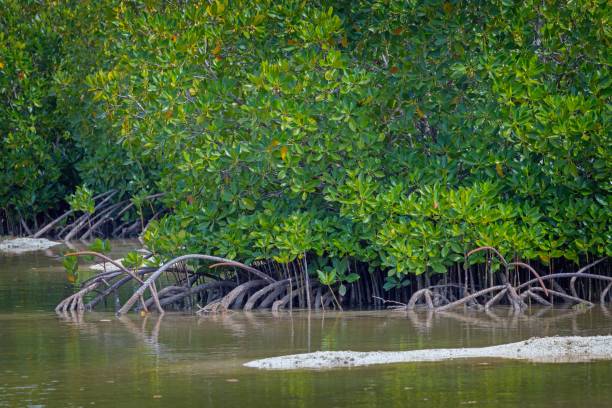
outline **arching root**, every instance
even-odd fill
[[[202,307],[198,310],[197,314],[210,313],[221,313],[229,310],[233,303],[246,294],[250,290],[267,284],[265,280],[252,280],[254,281],[249,281],[237,286],[226,295],[219,299],[212,301],[202,308]],[[222,286],[217,283],[217,285],[209,284],[201,285],[201,290],[207,290],[212,288]]]
[[[249,311],[253,309],[258,300],[262,298],[262,297],[271,293],[275,295],[270,302],[281,293],[285,290],[286,286],[290,284],[290,279],[285,279],[268,285],[254,293],[248,300],[244,307],[244,311]],[[267,296],[265,300],[266,302],[272,296]],[[268,307],[264,305],[261,307]]]
[[[74,294],[68,297],[58,304],[55,309],[56,312],[64,312],[71,311],[84,310],[85,308],[83,301],[83,297],[90,292],[94,290],[99,286],[100,282],[93,282],[80,290]]]
[[[310,289],[306,289],[306,286],[302,286],[291,291],[286,295],[280,299],[275,301],[272,305],[271,311],[274,313],[278,313],[282,309],[286,307],[293,302],[293,299],[300,295],[303,291],[308,290],[312,290],[313,285],[312,281],[309,288]]]

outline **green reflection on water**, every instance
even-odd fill
[[[539,364],[500,360],[461,360],[438,363],[403,364],[322,371],[273,372],[245,368],[241,364],[257,358],[319,350],[401,350],[442,347],[477,347],[524,339],[534,336],[579,334],[588,335],[612,333],[612,321],[606,309],[597,308],[587,311],[551,311],[535,308],[527,317],[509,317],[508,310],[500,309],[489,315],[457,313],[440,315],[417,313],[406,315],[387,312],[354,312],[319,314],[300,312],[275,316],[269,313],[234,313],[223,316],[198,317],[171,313],[161,319],[154,315],[143,318],[133,315],[118,319],[108,313],[57,316],[48,312],[67,290],[64,275],[56,259],[40,254],[0,258],[0,406],[121,406],[304,407],[509,406],[602,407],[612,406],[612,364],[608,362],[569,364]]]

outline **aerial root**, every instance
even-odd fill
[[[95,282],[86,286],[74,294],[68,297],[58,304],[55,309],[56,312],[66,312],[71,311],[84,310],[85,308],[83,301],[83,297],[90,292],[94,290],[99,286],[100,282]]]
[[[296,288],[294,291],[290,285],[289,288],[291,289],[288,294],[287,294],[280,299],[273,302],[271,309],[272,313],[278,313],[282,309],[286,308],[287,306],[292,304],[294,298],[298,297],[301,294],[307,291],[311,291],[317,285],[310,281],[310,285],[308,286],[305,284]]]
[[[88,239],[100,232],[100,228],[109,222],[113,222],[109,235],[113,237],[118,237],[125,234],[125,232],[135,233],[144,227],[141,219],[136,221],[130,220],[131,226],[127,231],[124,227],[125,223],[121,224],[117,226],[114,222],[120,219],[121,215],[132,208],[135,203],[131,200],[125,200],[117,202],[113,202],[113,198],[117,195],[118,191],[113,189],[92,197],[95,203],[93,212],[90,214],[82,214],[72,218],[71,222],[64,224],[70,217],[75,215],[75,211],[69,210],[50,222],[43,226],[33,234],[29,233],[34,238],[38,238],[46,235],[67,241],[74,239]],[[144,200],[153,201],[165,195],[165,193],[156,193],[143,198]],[[154,219],[158,214],[164,210],[162,209],[149,219]]]
[[[516,312],[522,312],[533,303],[549,307],[554,305],[553,298],[563,299],[566,303],[592,306],[591,298],[597,295],[602,303],[608,299],[612,290],[612,276],[589,273],[589,269],[608,258],[603,258],[571,273],[564,272],[540,276],[530,265],[520,262],[508,262],[498,255],[506,270],[488,279],[474,281],[473,277],[462,282],[460,271],[456,282],[448,282],[449,274],[435,284],[416,290],[405,303],[381,298],[382,282],[372,278],[348,287],[348,293],[337,297],[333,287],[310,282],[305,279],[294,279],[286,271],[259,263],[267,273],[239,262],[213,256],[196,254],[177,257],[158,268],[144,268],[133,271],[102,254],[85,251],[66,255],[94,255],[117,268],[110,271],[102,272],[81,283],[80,290],[62,301],[55,310],[62,311],[91,310],[101,301],[114,294],[118,310],[117,316],[133,310],[155,310],[163,315],[165,309],[188,310],[197,305],[201,308],[198,313],[217,313],[235,309],[252,310],[270,308],[276,313],[285,308],[304,307],[304,299],[311,299],[310,308],[318,309],[335,308],[341,311],[343,301],[353,306],[362,305],[362,296],[374,300],[374,304],[385,305],[390,309],[408,311],[421,307],[431,311],[443,312],[459,306],[488,311],[501,303],[508,305]],[[130,282],[139,286],[122,306],[117,295],[119,289]],[[211,262],[210,269],[225,267],[226,271],[213,274],[200,268],[187,267],[187,263],[195,260]],[[596,295],[586,291],[586,286],[574,286],[578,279],[598,281]],[[527,281],[520,283],[520,275],[513,275],[519,268],[531,275]],[[406,289],[399,287],[397,300],[405,300],[408,293]],[[499,254],[488,247],[482,247],[470,252],[466,256],[486,250]],[[89,303],[84,303],[84,297],[94,291],[98,292]],[[168,280],[162,276],[175,278],[176,283],[162,288],[161,283],[169,284]],[[561,278],[568,282],[566,290],[559,284]],[[146,291],[150,292],[149,299],[144,298]]]
[[[261,289],[256,292],[249,298],[244,307],[244,311],[249,311],[253,309],[258,300],[265,296],[267,296],[262,303],[262,307],[266,307],[277,297],[283,292],[290,283],[290,279],[285,279],[280,281],[270,284]]]

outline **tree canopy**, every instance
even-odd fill
[[[504,255],[546,263],[558,257],[579,263],[581,258],[612,253],[610,223],[610,9],[607,0],[484,1],[394,0],[322,1],[166,1],[27,2],[3,0],[0,15],[0,94],[7,101],[0,106],[1,155],[0,207],[32,213],[54,206],[79,183],[101,192],[115,187],[128,197],[163,191],[168,214],[148,227],[144,240],[153,251],[168,255],[200,251],[247,262],[271,258],[283,264],[308,255],[321,261],[353,259],[385,273],[391,286],[407,274],[442,273],[465,257],[466,250],[483,245],[496,246]]]

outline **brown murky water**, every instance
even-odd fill
[[[0,255],[0,407],[28,406],[71,407],[101,406],[126,407],[138,406],[283,407],[408,407],[420,406],[571,407],[612,407],[612,362],[565,364],[540,364],[503,360],[467,360],[314,371],[270,372],[244,368],[241,364],[257,358],[319,350],[405,350],[425,348],[486,346],[524,339],[534,336],[612,334],[612,311],[598,307],[588,311],[534,309],[523,317],[511,317],[506,309],[496,309],[494,314],[460,313],[434,315],[423,312],[408,314],[374,311],[315,314],[297,312],[275,316],[269,313],[233,313],[226,316],[199,317],[190,315],[168,314],[161,319],[154,315],[143,318],[133,315],[118,320],[112,313],[58,316],[50,311],[65,294],[70,293],[60,261],[55,257],[61,248],[49,251],[15,256]],[[119,255],[135,245],[130,241],[113,243],[115,254]]]

